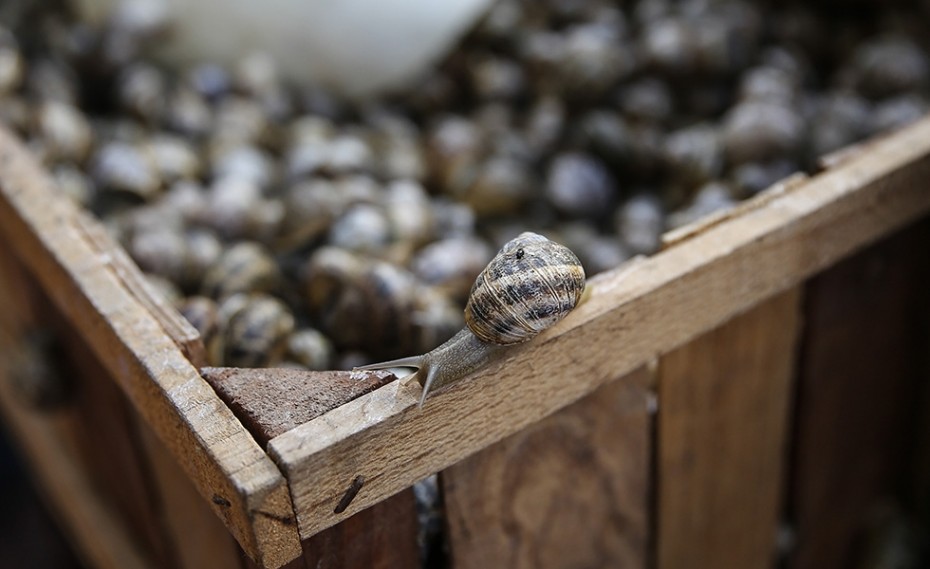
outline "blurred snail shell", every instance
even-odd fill
[[[405,367],[417,367],[415,378],[423,388],[420,403],[421,407],[430,390],[460,379],[490,362],[496,354],[506,346],[526,342],[567,315],[580,301],[585,285],[584,271],[577,257],[566,247],[537,234],[525,232],[504,245],[475,281],[465,310],[466,327],[450,340],[426,354],[358,367],[366,370]]]

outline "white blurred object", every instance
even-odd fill
[[[114,9],[131,10],[140,20],[166,18],[172,34],[157,50],[157,55],[174,64],[183,65],[201,61],[212,61],[228,64],[250,53],[263,52],[271,56],[284,76],[295,80],[321,84],[353,97],[362,97],[401,85],[413,79],[448,50],[475,22],[493,0],[113,0],[73,0],[85,19],[98,23],[104,21]]]

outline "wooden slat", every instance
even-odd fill
[[[132,410],[125,397],[78,335],[47,306],[43,316],[44,326],[50,326],[61,345],[65,356],[63,372],[68,373],[73,386],[73,399],[67,403],[68,426],[79,453],[82,468],[87,472],[100,500],[112,507],[144,555],[159,567],[173,567],[178,565],[173,543],[162,522],[160,496],[156,490],[145,454],[138,438]]]
[[[867,250],[816,276],[807,287],[805,313],[806,327],[799,384],[795,452],[789,514],[795,528],[796,548],[788,565],[791,569],[836,569],[854,566],[863,559],[867,530],[875,515],[889,503],[916,505],[911,476],[920,461],[918,419],[928,413],[921,396],[927,381],[927,302],[930,291],[930,254],[930,222],[926,222]]]
[[[284,369],[203,368],[202,374],[262,446],[276,436],[396,379],[391,372],[308,371]],[[362,569],[415,567],[418,561],[417,531],[418,525],[412,489],[407,489],[303,541],[304,554],[301,561],[293,563],[295,569],[304,566],[315,569]],[[352,500],[352,495],[344,495],[342,499],[347,505]],[[361,479],[355,486],[360,489],[365,484]]]
[[[162,328],[181,350],[190,362],[198,368],[207,364],[206,350],[199,333],[164,297],[153,290],[138,267],[131,259],[124,249],[118,245],[101,225],[86,212],[78,211],[75,216],[76,225],[83,234],[88,244],[92,246],[99,257],[105,261],[124,286],[159,323]]]
[[[741,316],[660,358],[659,384],[657,530],[658,569],[763,569],[775,566],[777,534],[788,452],[789,412],[796,349],[800,328],[800,293],[797,287],[762,303]]]
[[[176,562],[171,566],[179,569],[233,569],[239,566],[240,548],[227,529],[210,508],[208,503],[200,496],[190,480],[163,444],[143,421],[137,419],[136,428],[141,446],[140,451],[144,453],[159,501],[159,517],[163,523],[166,534],[172,545]]]
[[[603,387],[569,407],[443,471],[444,501],[453,566],[457,569],[496,567],[546,569],[578,567],[614,567],[645,569],[648,553],[652,420],[655,402],[651,387],[653,372],[644,368]]]
[[[759,208],[779,197],[803,185],[809,178],[805,173],[796,172],[777,182],[768,188],[747,200],[735,203],[731,206],[711,213],[681,227],[669,231],[662,235],[662,249],[679,245],[714,227],[719,225],[727,220],[736,218],[745,213]]]
[[[417,520],[414,496],[411,489],[407,489],[304,541],[304,563],[308,569],[398,569],[413,568],[419,566],[419,551],[417,543]]]
[[[569,317],[527,344],[515,347],[501,360],[431,397],[422,409],[417,408],[418,386],[392,383],[273,439],[268,448],[289,479],[302,536],[309,536],[522,429],[586,395],[606,383],[687,342],[771,296],[792,287],[827,266],[930,211],[926,180],[930,179],[930,119],[925,119],[857,156],[755,209],[704,231],[689,240],[635,265],[630,271],[609,273],[590,282],[590,296]],[[332,509],[353,479],[361,475],[368,481],[348,511],[335,515]]]
[[[18,331],[10,337],[26,338],[25,329],[39,329],[56,338],[56,354],[36,354],[36,357],[56,357],[55,368],[66,374],[70,396],[50,414],[45,414],[47,435],[59,439],[53,452],[66,455],[87,478],[87,484],[93,487],[93,499],[113,514],[114,521],[124,528],[132,548],[154,566],[184,569],[228,568],[238,563],[238,545],[161,443],[134,411],[104,368],[27,273],[15,264],[8,251],[2,251],[4,275],[17,285],[24,285],[12,301],[18,304],[5,312],[8,324]],[[84,532],[68,527],[69,532],[80,535]],[[19,406],[28,407],[28,401],[19,401]]]
[[[75,325],[135,407],[178,460],[198,488],[249,555],[274,568],[300,555],[300,545],[287,485],[279,470],[193,367],[157,320],[113,271],[110,262],[88,242],[75,205],[57,195],[49,179],[25,149],[6,131],[0,132],[0,236],[17,253],[63,313]]]
[[[63,439],[60,426],[74,424],[67,410],[37,412],[17,392],[12,383],[12,367],[20,363],[15,355],[23,353],[24,330],[34,317],[23,271],[6,250],[0,252],[0,330],[0,414],[16,437],[17,444],[26,456],[37,484],[52,502],[56,513],[67,529],[85,562],[100,569],[155,569],[150,558],[142,553],[114,508],[101,496],[67,441]]]
[[[135,547],[134,542],[114,512],[106,507],[81,469],[63,448],[57,432],[48,421],[25,410],[11,391],[6,377],[0,377],[0,406],[5,420],[16,435],[19,447],[26,453],[37,482],[55,505],[55,511],[67,527],[83,559],[91,566],[102,569],[156,569],[154,565]]]

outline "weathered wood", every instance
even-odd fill
[[[157,320],[114,271],[112,263],[87,241],[86,228],[76,207],[56,193],[47,175],[23,147],[6,131],[0,131],[0,234],[52,298],[53,302],[74,325],[141,415],[178,460],[215,512],[223,519],[244,550],[270,567],[277,567],[301,554],[287,485],[279,470],[194,368]]]
[[[282,369],[202,368],[201,373],[263,447],[274,437],[396,379],[390,371],[367,372],[329,371],[322,372]],[[336,569],[403,568],[416,566],[418,561],[417,520],[412,489],[408,489],[302,541],[304,555],[284,569]],[[339,500],[347,507],[355,497],[350,491]],[[352,488],[358,492],[364,487],[364,480],[359,480]]]
[[[267,448],[288,477],[302,536],[309,536],[532,424],[618,377],[718,326],[761,301],[794,286],[816,272],[930,211],[930,193],[925,190],[930,174],[930,119],[926,119],[822,174],[755,209],[725,221],[620,273],[613,272],[591,281],[589,298],[564,320],[529,343],[513,348],[506,357],[430,398],[422,409],[417,408],[418,386],[394,382],[273,439]],[[367,484],[346,512],[334,515],[333,508],[352,480],[363,475]]]
[[[735,203],[729,207],[707,214],[692,222],[678,228],[669,231],[662,235],[662,248],[665,249],[682,243],[726,221],[763,206],[776,198],[789,192],[808,181],[809,177],[805,173],[797,172],[777,182],[767,189],[744,201]]]
[[[214,368],[201,368],[201,373],[205,380],[212,385],[219,395],[263,447],[275,437],[396,379],[393,373],[386,371],[367,373],[343,371],[311,371],[277,368],[268,369]]]
[[[417,544],[417,522],[415,502],[412,490],[407,489],[373,506],[354,515],[340,523],[303,541],[305,566],[314,569],[403,569],[417,567],[419,563],[419,550]]]
[[[69,381],[68,397],[50,412],[44,414],[47,435],[59,438],[54,452],[66,455],[87,478],[87,484],[93,488],[93,498],[106,508],[123,528],[137,554],[156,567],[190,569],[226,568],[238,562],[238,545],[151,431],[132,409],[125,397],[81,338],[61,316],[31,276],[15,264],[8,251],[0,251],[4,275],[21,288],[12,301],[18,304],[13,310],[21,313],[4,321],[19,331],[14,335],[22,340],[30,337],[24,330],[41,328],[44,333],[56,337],[56,354],[38,353],[32,357],[57,358],[55,370],[68,375],[60,379]],[[29,401],[18,401],[21,406],[28,407]]]
[[[240,547],[220,520],[211,510],[208,503],[200,496],[190,480],[164,445],[144,422],[136,418],[137,439],[145,456],[145,462],[149,468],[155,493],[158,497],[157,511],[152,513],[162,520],[166,537],[171,543],[176,561],[172,567],[179,569],[228,569],[238,567],[240,559]]]
[[[603,387],[565,409],[441,472],[452,565],[457,569],[497,567],[547,569],[575,567],[602,567],[645,568],[648,552],[652,422],[655,400],[651,388],[654,372],[644,368]]]
[[[78,228],[83,234],[88,242],[95,250],[98,256],[106,262],[113,272],[124,283],[124,288],[134,296],[143,307],[147,309],[195,367],[205,366],[207,361],[205,348],[199,333],[163,296],[153,291],[143,274],[124,249],[117,244],[102,226],[86,212],[77,211],[74,219]]]
[[[794,363],[800,328],[800,288],[794,288],[762,303],[719,328],[662,357],[659,366],[657,531],[658,569],[736,569],[773,567],[776,559],[776,543],[787,458]]]
[[[9,381],[3,376],[0,380],[0,404],[4,418],[16,436],[18,444],[27,456],[37,483],[54,503],[56,513],[67,527],[74,543],[78,544],[81,557],[91,566],[102,569],[156,569],[154,565],[135,547],[134,542],[117,516],[104,505],[80,466],[70,459],[69,453],[62,449],[56,430],[42,416],[29,413],[9,390]]]
[[[920,396],[926,380],[927,314],[925,307],[930,287],[928,245],[930,241],[930,222],[926,222],[847,260],[813,278],[806,289],[805,316],[806,325],[798,390],[795,458],[793,467],[789,515],[795,527],[796,547],[788,565],[792,569],[834,569],[850,567],[863,558],[864,533],[874,515],[888,502],[913,505],[910,477],[915,456],[917,418],[927,413]]]
[[[417,538],[417,521],[415,503],[412,490],[408,489],[354,515],[338,524],[302,541],[304,555],[287,565],[282,569],[405,569],[419,566]],[[244,569],[261,569],[246,558],[244,562]]]
[[[115,511],[143,554],[159,567],[176,567],[178,562],[173,545],[162,522],[159,499],[143,449],[137,437],[135,418],[126,398],[77,334],[51,310],[46,310],[43,316],[45,326],[50,326],[60,343],[65,357],[63,371],[70,374],[73,394],[67,408],[70,430],[83,467],[97,491],[96,496]]]
[[[18,393],[12,375],[23,372],[13,368],[23,363],[15,354],[23,354],[26,325],[35,321],[28,292],[24,285],[23,272],[8,251],[0,251],[0,311],[4,316],[0,321],[0,378],[0,414],[16,437],[18,445],[27,458],[37,483],[54,505],[54,509],[79,547],[79,553],[88,564],[103,569],[155,569],[152,561],[135,546],[136,542],[116,513],[101,496],[67,441],[62,438],[61,423],[72,424],[68,410],[37,411]]]

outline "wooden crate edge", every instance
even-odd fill
[[[269,567],[278,567],[302,554],[288,487],[280,471],[205,381],[166,332],[161,323],[114,272],[106,257],[87,239],[87,219],[81,219],[81,210],[57,194],[50,179],[19,141],[6,130],[0,129],[0,229],[9,245],[46,290],[54,302],[82,334],[136,408],[163,441],[249,556]]]

